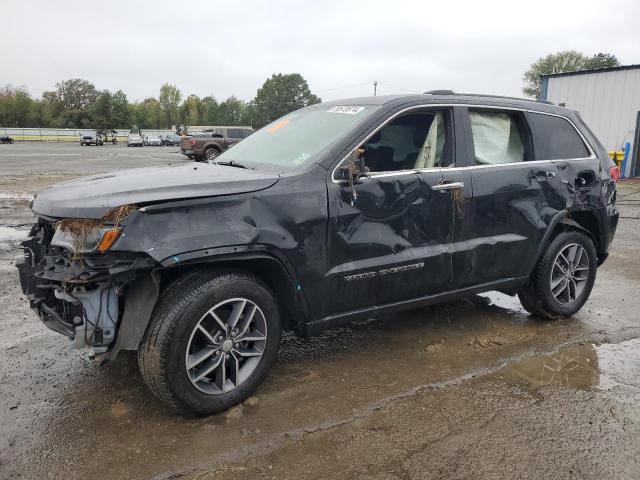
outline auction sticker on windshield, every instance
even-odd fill
[[[328,112],[335,113],[352,114],[352,115],[356,114],[365,109],[365,107],[361,106],[345,106],[339,105],[341,106],[335,106],[329,109]]]

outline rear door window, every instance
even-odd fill
[[[251,131],[247,129],[243,129],[231,128],[227,130],[227,134],[229,138],[237,139],[241,139],[245,138],[250,135]]]
[[[564,118],[556,116],[537,113],[528,113],[527,116],[530,127],[532,131],[534,142],[534,148],[536,160],[556,160],[561,159],[584,158],[591,156],[584,142],[572,124]]]
[[[530,159],[528,144],[528,130],[520,112],[473,110],[469,110],[469,116],[475,153],[475,162],[479,165],[489,165],[521,162]]]

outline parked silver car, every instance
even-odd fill
[[[134,146],[138,146],[142,147],[143,145],[143,140],[140,134],[138,133],[133,133],[133,132],[128,135],[127,142],[127,146],[129,147]]]
[[[86,145],[87,146],[93,145],[100,146],[98,145],[103,145],[103,142],[101,138],[97,135],[93,133],[89,133],[80,136],[80,145],[82,146]]]
[[[149,146],[162,146],[162,141],[158,135],[154,134],[148,134],[144,136],[144,145]]]

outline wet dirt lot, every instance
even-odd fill
[[[163,407],[144,389],[134,354],[123,354],[111,365],[99,367],[91,363],[83,352],[70,349],[66,338],[44,329],[21,296],[13,262],[20,253],[17,244],[33,221],[27,207],[29,193],[65,178],[110,170],[188,161],[173,147],[128,148],[124,146],[82,147],[75,145],[14,144],[0,147],[0,301],[2,305],[0,347],[0,478],[333,478],[640,478],[640,182],[621,184],[619,201],[622,216],[610,258],[600,269],[591,299],[575,318],[550,323],[527,316],[516,299],[495,293],[364,322],[308,341],[285,335],[275,367],[255,396],[224,414],[202,419],[180,417]]]

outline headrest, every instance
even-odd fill
[[[422,126],[418,125],[417,125],[414,131],[413,140],[413,142],[414,146],[419,148],[422,147],[426,139],[428,132],[429,131]]]
[[[367,142],[368,143],[374,143],[372,144],[378,143],[381,139],[381,133],[382,132],[378,131],[372,137],[371,136]]]

